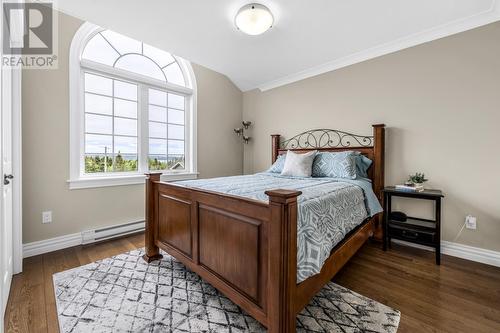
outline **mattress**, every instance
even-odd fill
[[[297,284],[319,272],[335,246],[344,239],[347,234],[358,226],[369,216],[377,213],[382,210],[379,204],[373,202],[374,195],[369,180],[348,180],[329,178],[310,178],[288,177],[273,173],[257,173],[259,174],[183,181],[175,183],[183,186],[203,189],[268,202],[268,196],[263,192],[273,189],[284,189],[297,190],[302,192],[298,199],[297,242]]]

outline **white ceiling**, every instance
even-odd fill
[[[233,22],[235,14],[240,7],[252,1],[238,0],[79,0],[58,0],[58,6],[61,11],[143,41],[189,60],[225,74],[243,91],[258,88],[265,90],[348,65],[492,22],[500,19],[500,0],[287,0],[262,0],[258,2],[268,6],[275,16],[275,23],[272,29],[260,36],[248,36],[235,29]]]

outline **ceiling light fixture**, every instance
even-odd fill
[[[247,34],[252,35],[258,35],[263,33],[273,26],[274,18],[270,10],[265,6],[257,3],[253,3],[244,6],[240,9],[236,15],[235,20],[235,24],[237,28]]]

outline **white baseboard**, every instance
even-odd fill
[[[441,241],[441,253],[447,255],[456,257],[468,260],[482,263],[495,266],[500,267],[500,252],[485,249],[457,243],[446,241]],[[417,248],[426,250],[430,251],[434,251],[434,248],[417,244],[412,243],[394,239],[393,242],[399,244]]]
[[[23,257],[25,258],[34,256],[58,250],[75,246],[82,244],[82,237],[81,233],[74,233],[44,240],[27,243],[23,244]]]
[[[30,257],[67,248],[84,244],[88,244],[121,236],[142,231],[144,228],[144,221],[121,224],[99,229],[85,231],[61,236],[44,240],[23,244],[23,258]]]
[[[479,248],[457,243],[445,241],[441,241],[441,252],[444,254],[478,262],[495,266],[500,267],[500,252]]]

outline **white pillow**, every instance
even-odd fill
[[[311,177],[314,158],[317,152],[313,151],[307,153],[301,154],[295,153],[289,150],[287,153],[284,166],[281,175],[287,176],[306,177]]]

